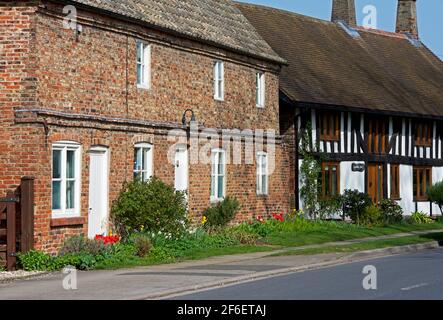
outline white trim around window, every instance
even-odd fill
[[[141,41],[137,41],[136,46],[136,53],[137,75],[137,87],[141,89],[151,89],[151,46],[148,44]]]
[[[153,175],[153,145],[148,143],[137,143],[134,147],[134,179],[141,179],[142,181],[146,181],[150,179]]]
[[[216,100],[223,101],[224,99],[224,62],[218,60],[214,62],[214,99]]]
[[[257,72],[256,75],[256,106],[259,108],[264,108],[265,106],[265,74],[262,72]]]
[[[213,149],[211,152],[211,193],[210,198],[211,202],[221,201],[225,198],[226,190],[226,154],[225,150],[221,149]]]
[[[257,195],[268,195],[268,182],[269,178],[268,169],[268,157],[267,153],[263,152],[258,152],[257,155]]]
[[[53,218],[59,218],[76,217],[80,216],[80,204],[81,182],[81,147],[78,143],[61,141],[62,142],[57,142],[52,145],[52,184],[51,188],[52,210],[52,214]]]

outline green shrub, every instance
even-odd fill
[[[427,192],[427,193],[429,200],[439,206],[440,210],[440,211],[443,215],[443,181],[442,181],[433,185]]]
[[[240,244],[245,245],[255,245],[257,242],[258,241],[259,235],[254,233],[250,233],[246,231],[242,230],[232,230],[231,233],[232,237],[240,243]]]
[[[429,224],[434,222],[428,215],[422,212],[417,212],[419,211],[412,213],[411,217],[410,218],[411,223],[416,224]]]
[[[309,220],[302,219],[298,219],[291,222],[281,223],[276,221],[270,220],[264,222],[244,223],[240,225],[235,227],[236,230],[243,231],[247,233],[253,234],[258,238],[264,238],[276,231],[277,226],[282,226],[286,224],[293,223],[297,223],[300,221],[307,221]]]
[[[121,235],[126,236],[136,231],[146,230],[152,232],[159,232],[168,233],[175,236],[179,235],[186,230],[186,212],[187,214],[185,193],[175,191],[173,187],[167,185],[155,177],[146,182],[136,180],[125,184],[123,189],[113,204],[112,209],[112,215],[116,228]]]
[[[75,254],[84,252],[94,256],[101,254],[108,250],[109,246],[105,245],[103,241],[99,239],[97,240],[88,239],[82,235],[78,235],[69,238],[65,241],[62,247],[59,252],[59,255]]]
[[[378,205],[381,212],[384,223],[389,224],[394,224],[402,222],[403,218],[403,211],[401,207],[396,201],[389,199],[383,199]]]
[[[152,249],[152,242],[150,237],[144,234],[140,234],[138,235],[133,237],[132,240],[136,249],[136,255],[140,257],[143,257],[147,255]]]
[[[225,226],[234,218],[240,207],[239,202],[234,198],[226,197],[224,200],[210,207],[205,210],[204,215],[207,219],[205,226],[210,227],[221,227]]]
[[[26,271],[50,271],[54,269],[53,259],[51,256],[40,251],[33,250],[26,253],[18,253],[18,259],[19,265]]]
[[[0,272],[5,271],[6,271],[6,262],[1,256],[0,258]]]
[[[319,200],[319,211],[318,209],[319,218],[322,220],[329,218],[330,218],[336,215],[340,215],[342,212],[343,207],[342,204],[342,197],[339,195],[328,198]]]
[[[346,216],[350,217],[351,220],[359,224],[360,217],[364,212],[366,208],[372,205],[372,201],[369,195],[365,193],[362,193],[356,190],[345,190],[344,194],[341,197],[341,202],[343,205],[343,210]]]
[[[357,222],[361,225],[370,226],[375,226],[383,224],[383,219],[382,214],[378,206],[377,206],[373,204],[364,209],[363,213],[359,216],[359,222]]]

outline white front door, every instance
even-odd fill
[[[108,221],[108,151],[106,148],[98,147],[93,147],[90,152],[89,196],[88,230],[88,237],[93,238],[97,235],[101,235],[107,233]]]
[[[175,189],[178,191],[188,191],[188,156],[187,145],[177,147],[175,154]]]

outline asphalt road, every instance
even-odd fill
[[[437,249],[418,253],[388,257],[308,271],[270,278],[178,297],[174,299],[205,300],[293,300],[316,299],[325,300],[336,299],[340,300],[345,299],[357,300],[364,299],[411,299],[426,300],[443,299],[443,249]],[[363,279],[368,275],[363,273],[363,268],[369,265],[375,266],[377,275],[377,290],[364,290],[363,285]]]

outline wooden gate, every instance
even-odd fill
[[[6,198],[0,198],[0,266],[5,267],[9,271],[13,271],[16,267],[16,256],[17,252],[27,252],[33,249],[34,217],[34,178],[28,177],[23,177],[20,186],[15,192],[8,192]]]

